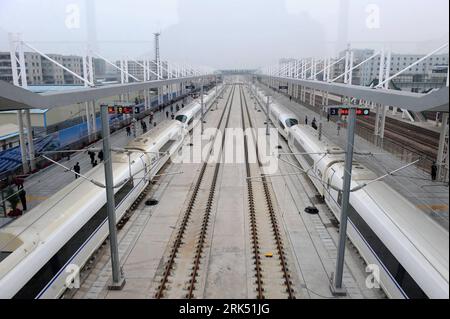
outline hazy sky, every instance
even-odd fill
[[[0,0],[0,51],[8,50],[8,32],[21,32],[24,39],[45,52],[82,54],[87,39],[97,40],[97,50],[106,57],[114,59],[124,56],[136,58],[153,52],[153,32],[161,31],[161,52],[162,58],[218,68],[254,68],[274,63],[281,57],[334,56],[339,49],[343,49],[346,37],[342,34],[348,26],[348,39],[356,47],[366,47],[379,48],[382,44],[389,45],[396,52],[425,53],[448,41],[449,27],[449,0],[348,0],[347,19],[341,12],[343,0]],[[88,21],[93,21],[92,25],[88,26]]]

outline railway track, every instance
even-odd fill
[[[213,164],[208,164],[213,148],[211,148],[208,157],[202,165],[201,169],[184,213],[167,261],[165,265],[160,283],[155,294],[156,299],[168,297],[192,299],[196,297],[195,292],[197,289],[199,277],[207,239],[209,222],[214,201],[218,175],[221,164],[220,160]],[[228,125],[230,117],[235,91],[235,86],[233,86],[228,97],[217,128],[223,132]],[[222,139],[221,150],[223,153],[225,134],[222,134]],[[174,295],[180,291],[183,291],[184,295]],[[189,278],[187,282],[185,278]]]
[[[262,166],[258,152],[258,146],[253,142],[254,147],[251,151],[247,134],[244,137],[244,145],[247,182],[248,206],[250,226],[251,244],[251,248],[253,256],[254,272],[256,288],[256,299],[275,298],[283,298],[294,299],[295,297],[293,286],[290,275],[282,236],[277,219],[277,215],[268,182],[265,176],[262,172]],[[245,92],[240,85],[240,98],[242,121],[242,127],[244,131],[248,128],[254,128],[245,96]],[[250,151],[256,152],[256,163],[251,163],[249,159]],[[256,177],[260,177],[261,180],[252,180]],[[253,141],[257,140],[253,132]]]
[[[432,159],[437,157],[437,145],[435,148],[433,144],[427,142],[431,138],[423,139],[418,135],[416,130],[411,131],[407,131],[390,129],[386,129],[385,134],[385,138],[386,138],[405,147],[410,149],[413,152],[424,155],[429,158]],[[374,123],[369,120],[362,120],[358,120],[358,125],[366,130],[373,132],[375,127]]]

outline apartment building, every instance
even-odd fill
[[[31,52],[25,52],[24,54],[28,85],[82,85],[84,82],[69,72],[58,66],[54,63],[37,53]],[[83,57],[72,55],[48,54],[49,57],[82,77],[83,74]],[[12,83],[13,81],[10,54],[9,52],[0,52],[0,80],[6,81]],[[95,66],[99,65],[100,68],[102,63],[97,63]]]
[[[24,54],[26,70],[27,78],[27,85],[34,85],[41,84],[43,80],[42,68],[40,55],[36,53],[29,52],[25,52]],[[11,61],[10,54],[9,52],[0,52],[0,80],[6,81],[12,83],[13,81]]]

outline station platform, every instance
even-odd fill
[[[75,177],[73,173],[57,165],[51,165],[26,178],[24,182],[24,186],[26,193],[28,211],[35,207],[47,199],[63,187],[73,181]],[[88,171],[92,168],[89,155],[86,151],[73,153],[68,161],[65,157],[58,162],[63,166],[73,169],[74,165],[78,162],[81,169],[80,173]],[[135,137],[127,135],[125,128],[114,132],[111,136],[111,146],[119,148],[124,146]],[[170,110],[170,105],[160,112],[154,111],[154,120],[157,124],[161,123],[167,119],[166,114],[166,110]],[[11,221],[11,218],[0,217],[0,227]],[[92,148],[102,148],[102,142],[101,140],[89,146]],[[141,127],[138,122],[136,128],[137,137],[143,134]],[[153,129],[153,125],[149,125],[148,121],[149,117],[145,117],[149,131]],[[188,104],[191,99],[186,100]],[[180,104],[180,102],[174,104],[174,109],[176,104]],[[96,156],[96,160],[100,161]]]
[[[178,163],[174,161],[164,168],[163,176],[153,183],[152,188],[125,226],[118,232],[119,254],[126,282],[122,291],[112,291],[107,288],[111,272],[108,244],[99,250],[80,289],[65,297],[79,299],[115,299],[120,298],[141,299],[154,298],[165,266],[165,262],[178,228],[181,222],[183,209],[188,200],[202,163]],[[337,298],[330,293],[329,280],[334,270],[338,238],[337,228],[329,221],[326,205],[316,205],[322,213],[316,216],[304,213],[305,208],[311,205],[310,199],[317,194],[307,179],[286,177],[272,180],[271,185],[275,198],[275,204],[280,213],[279,224],[285,239],[288,260],[297,299],[331,299],[335,298],[354,299],[368,298],[373,299],[386,298],[380,289],[370,289],[366,287],[365,265],[353,247],[348,244],[343,282],[349,295]],[[230,298],[255,299],[253,271],[254,267],[251,261],[250,235],[247,209],[245,163],[232,163],[221,165],[205,248],[206,254],[201,264],[198,287],[195,291],[195,299]],[[167,292],[168,297],[184,298],[182,285],[189,279],[179,275],[170,281],[171,287]],[[205,114],[205,128],[216,126],[226,102],[226,98],[219,101],[218,110]],[[239,98],[235,97],[229,123],[230,128],[241,128]],[[265,116],[252,110],[252,116],[255,127],[264,128]],[[174,266],[175,273],[185,266],[182,255]],[[289,174],[291,167],[282,164],[278,168],[280,174]],[[156,199],[159,203],[155,206],[145,206],[146,199]],[[268,281],[275,273],[267,272],[263,274]],[[187,245],[195,244],[188,238],[184,239]],[[226,91],[225,96],[231,91],[231,85]],[[251,96],[244,90],[248,101]],[[178,172],[183,174],[168,175]]]
[[[449,229],[449,187],[438,182],[433,182],[430,175],[415,166],[411,166],[392,176],[386,177],[385,181],[391,186],[424,212],[428,216],[438,223],[448,231]],[[401,160],[377,146],[358,136],[355,136],[355,151],[367,153],[368,151],[376,155],[370,156],[355,156],[354,160],[361,162],[380,176],[404,166],[409,163]],[[319,122],[321,116],[308,108],[296,102],[288,100],[290,99],[282,94],[269,89],[264,86],[259,86],[266,94],[270,94],[277,102],[286,107],[299,117],[300,123],[304,123],[306,115],[310,122],[315,118]],[[322,119],[323,127],[323,134],[332,141],[341,147],[345,149],[346,141],[346,129],[342,127],[339,133],[335,122],[327,122],[326,117]],[[415,160],[415,158],[411,158],[411,162]]]

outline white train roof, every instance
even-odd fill
[[[270,105],[270,109],[275,111],[278,115],[280,117],[284,120],[289,118],[296,119],[298,120],[298,116],[297,116],[293,113],[284,107],[277,103],[271,103]]]
[[[182,126],[180,122],[176,121],[164,121],[148,132],[133,140],[124,148],[127,149],[142,149],[148,151],[159,142],[162,136],[171,135],[179,130]]]
[[[426,258],[448,283],[449,279],[449,232],[437,223],[423,211],[414,205],[384,182],[377,182],[367,186],[364,190],[388,216],[392,221],[420,252]]]

